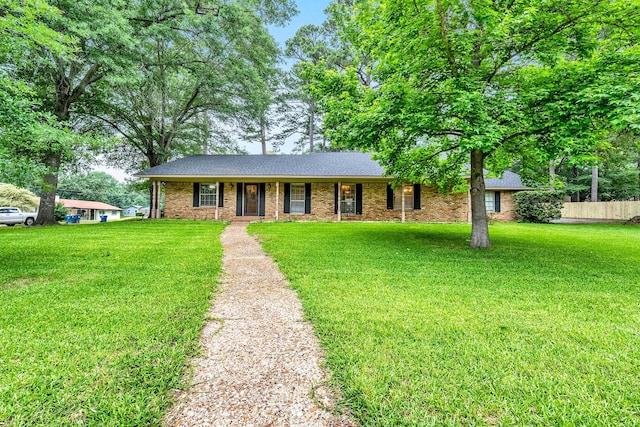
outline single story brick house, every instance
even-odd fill
[[[120,219],[122,209],[102,202],[67,199],[60,199],[56,202],[62,203],[65,208],[68,209],[70,215],[80,215],[82,220],[99,220],[101,216],[105,216],[109,219]]]
[[[368,153],[351,152],[315,153],[303,155],[196,155],[183,158],[139,172],[135,176],[152,180],[152,197],[159,198],[162,183],[165,193],[164,218],[174,218],[230,220],[240,218],[274,220],[364,220],[368,221],[387,220],[433,222],[466,222],[470,220],[469,193],[462,193],[445,195],[438,192],[435,186],[420,184],[409,184],[393,188],[388,184],[394,179],[384,175],[384,170]],[[518,175],[507,171],[502,179],[487,179],[487,207],[493,220],[513,220],[513,192],[525,190]],[[150,213],[150,217],[160,217],[157,213]]]

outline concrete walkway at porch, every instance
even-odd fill
[[[202,333],[203,356],[194,360],[194,374],[191,388],[178,394],[178,403],[165,418],[165,425],[173,426],[355,426],[347,415],[335,413],[335,397],[326,383],[327,375],[321,367],[322,355],[318,341],[310,324],[304,320],[300,301],[272,259],[266,255],[255,239],[248,235],[245,222],[234,222],[225,229],[221,238],[224,250],[222,284],[209,313],[209,320]]]

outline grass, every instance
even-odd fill
[[[256,233],[299,293],[309,320],[313,323],[327,353],[327,363],[357,421],[366,426],[491,425],[640,426],[640,227],[615,225],[546,225],[496,224],[490,228],[493,246],[489,251],[468,249],[470,229],[468,225],[380,224],[350,223],[336,224],[290,223],[251,225],[251,233]]]
[[[130,426],[157,425],[170,402],[172,389],[181,387],[186,378],[188,357],[199,352],[197,341],[220,269],[221,249],[219,238],[223,226],[219,223],[167,221],[124,221],[93,225],[62,226],[45,228],[2,227],[0,234],[0,426],[69,425]]]

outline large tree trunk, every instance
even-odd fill
[[[485,200],[484,163],[484,153],[478,149],[474,149],[471,153],[471,166],[470,181],[471,187],[470,191],[471,195],[472,230],[470,247],[474,248],[487,248],[490,246]]]
[[[593,166],[592,169],[591,191],[590,201],[593,202],[597,202],[598,200],[598,166]]]
[[[267,154],[266,134],[266,128],[265,123],[261,121],[260,127],[261,129],[261,134],[260,136],[261,138],[262,154],[265,155]]]
[[[55,199],[57,190],[58,176],[61,160],[61,156],[60,152],[56,152],[50,151],[47,155],[44,162],[48,170],[44,178],[45,180],[45,185],[41,193],[37,219],[36,220],[36,224],[41,225],[52,225],[57,224],[54,211],[55,209]]]
[[[315,101],[312,99],[310,103],[309,127],[309,129],[310,152],[314,152],[314,138],[315,128],[314,130],[315,122]]]

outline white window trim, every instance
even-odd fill
[[[404,189],[409,188],[411,189],[411,194],[410,196],[405,193],[405,205],[404,210],[414,210],[414,189],[413,185],[404,185],[397,187],[394,191],[394,198],[393,202],[394,210],[398,210],[398,211],[402,210],[402,195],[401,191]]]
[[[485,191],[485,206],[486,212],[495,212],[495,191]],[[491,196],[489,200],[487,196]]]
[[[305,214],[306,200],[306,187],[305,183],[291,183],[289,189],[289,212],[292,214]],[[294,187],[298,189],[302,189],[301,193],[298,191],[297,194],[298,198],[301,195],[301,199],[299,198],[294,199]]]
[[[340,213],[344,215],[356,215],[357,195],[357,187],[355,183],[341,183],[340,188]],[[346,186],[352,187],[353,191],[352,190],[353,198],[349,200],[351,201],[351,205],[347,203],[350,201],[345,198],[345,192],[342,187]],[[348,211],[345,211],[347,206],[349,206],[352,208]]]
[[[217,201],[217,187],[216,183],[200,183],[199,188],[199,207],[217,207],[216,199]],[[204,203],[204,201],[211,199],[210,203]],[[203,192],[203,190],[212,190],[209,192]]]

